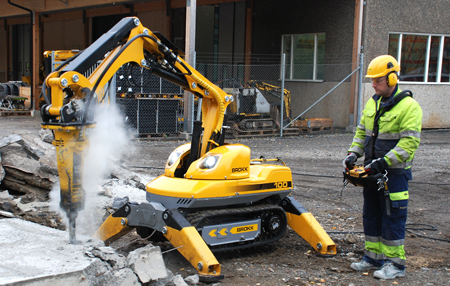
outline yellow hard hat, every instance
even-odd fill
[[[377,57],[371,61],[368,67],[367,73],[365,77],[370,78],[377,78],[385,76],[392,72],[399,72],[400,70],[400,66],[396,59],[393,57],[389,55],[382,55]]]

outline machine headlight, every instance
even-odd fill
[[[170,155],[167,162],[166,167],[167,168],[168,168],[172,167],[175,162],[177,162],[177,161],[183,153],[183,151],[179,150],[174,150]]]
[[[213,169],[217,164],[220,158],[220,155],[218,154],[211,155],[213,154],[210,155],[202,159],[199,163],[199,168],[202,169]]]

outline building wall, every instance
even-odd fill
[[[413,6],[411,1],[407,0],[367,0],[364,8],[363,41],[364,52],[366,58],[365,62],[367,66],[371,59],[381,54],[386,54],[388,51],[388,42],[389,32],[418,33],[443,34],[450,35],[450,13],[448,13],[450,5],[448,0],[433,0],[432,2],[425,0],[415,0]]]
[[[252,50],[253,55],[252,64],[256,64],[275,61],[280,63],[281,45],[282,34],[326,33],[325,56],[325,71],[323,83],[311,82],[286,81],[286,88],[291,91],[292,103],[292,112],[294,117],[300,114],[345,78],[353,70],[352,63],[354,7],[355,0],[335,1],[331,0],[321,1],[308,0],[302,1],[281,1],[259,0],[254,2]],[[303,118],[332,118],[335,127],[345,127],[349,125],[350,87],[350,78],[331,93],[303,116]]]
[[[351,62],[352,52],[354,9],[355,1],[351,0],[335,1],[331,0],[317,1],[312,0],[298,1],[283,1],[260,0],[254,1],[252,53],[263,55],[280,55],[281,51],[281,36],[285,34],[320,33],[326,32],[326,63],[347,63]]]
[[[161,33],[168,38],[170,33],[169,28],[169,23],[168,18],[166,15],[166,11],[164,10],[158,10],[154,11],[137,12],[137,17],[139,18],[143,25],[152,31],[157,31]]]
[[[6,44],[6,34],[7,34],[4,28],[4,26],[0,26],[0,42],[4,44],[0,44],[0,83],[3,83],[7,81],[6,78],[6,68],[7,70],[6,63],[6,52],[7,48],[5,42]]]
[[[399,88],[402,90],[408,90],[412,91],[414,99],[419,103],[422,109],[423,113],[422,128],[450,128],[450,119],[448,115],[450,108],[450,85],[418,84],[399,84]],[[374,94],[373,88],[372,88],[370,83],[364,83],[364,105]]]
[[[82,19],[71,19],[69,20],[65,20],[46,22],[42,23],[43,27],[43,47],[44,51],[57,50],[68,50],[77,49],[81,50],[85,48],[84,43],[84,27]]]
[[[409,0],[368,0],[364,7],[363,44],[365,57],[364,61],[365,65],[364,72],[365,73],[368,65],[372,59],[381,54],[387,54],[388,48],[389,32],[415,33],[438,34],[450,35],[450,13],[448,13],[450,6],[448,0],[433,0],[432,2],[424,0],[415,0],[413,6]],[[450,109],[450,84],[411,84],[413,83],[404,84],[400,83],[399,86],[402,90],[409,89],[414,93],[414,98],[418,101],[422,108],[423,112],[423,128],[450,128],[450,118],[447,114]],[[366,101],[374,93],[371,84],[366,83],[364,86],[364,95]]]

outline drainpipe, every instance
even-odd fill
[[[31,40],[30,41],[30,46],[31,44],[30,51],[30,65],[31,71],[30,69],[31,74],[30,83],[30,91],[32,91],[33,89],[33,73],[34,67],[32,66],[33,60],[33,32],[31,32],[30,35]],[[27,8],[11,2],[11,0],[7,0],[9,4],[16,7],[27,11],[30,13],[31,24],[33,27],[34,23],[34,11],[31,10]],[[35,98],[31,99],[31,96],[35,96],[30,92],[30,106],[29,110],[33,110],[34,108]]]

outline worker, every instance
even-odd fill
[[[367,174],[381,180],[363,188],[364,203],[363,208],[363,223],[365,238],[365,253],[361,261],[352,263],[350,267],[357,271],[366,271],[370,269],[379,269],[374,272],[374,277],[382,279],[392,279],[405,276],[405,253],[404,246],[408,199],[408,180],[412,179],[411,167],[416,150],[420,142],[422,111],[418,103],[413,99],[410,91],[401,91],[397,83],[400,66],[396,59],[389,55],[382,55],[372,60],[369,64],[366,77],[371,79],[376,94],[367,102],[347,156],[343,162],[344,167],[351,169],[355,164],[357,158],[364,156],[364,168]]]

